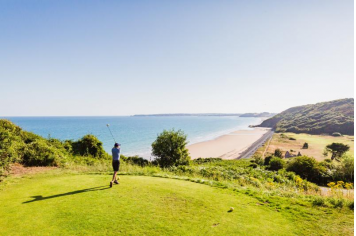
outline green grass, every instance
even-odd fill
[[[287,198],[280,198],[277,205],[259,201],[256,197],[227,189],[223,189],[187,181],[164,178],[141,176],[121,176],[120,185],[108,189],[109,175],[92,175],[84,174],[80,175],[66,174],[60,171],[34,175],[23,178],[9,178],[2,186],[0,193],[0,235],[114,235],[236,235],[353,235],[353,211],[345,209],[341,210],[304,205]],[[234,211],[229,213],[230,207],[234,207]]]
[[[266,156],[270,154],[273,154],[275,149],[279,148],[284,152],[294,150],[293,154],[297,154],[299,151],[303,155],[314,157],[316,160],[321,161],[325,159],[330,159],[331,155],[329,153],[328,157],[323,157],[323,152],[326,146],[334,142],[337,143],[342,143],[346,144],[350,146],[350,151],[347,152],[347,154],[353,155],[354,149],[354,136],[350,136],[346,135],[345,136],[337,137],[321,135],[300,134],[290,133],[283,133],[286,137],[282,137],[280,133],[275,133],[273,137],[268,148]],[[307,149],[302,149],[302,146],[306,141],[310,147]],[[262,153],[264,149],[260,149],[258,153]],[[295,140],[289,140],[290,137],[297,139]]]

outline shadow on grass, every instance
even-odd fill
[[[55,195],[44,197],[42,195],[32,196],[30,197],[34,198],[34,199],[27,201],[23,202],[23,204],[39,201],[45,200],[53,198],[61,197],[71,195],[87,192],[94,191],[99,191],[108,189],[111,187],[105,186],[98,186],[100,187],[95,187],[79,190],[69,192]]]

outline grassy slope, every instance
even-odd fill
[[[262,122],[261,127],[271,127],[275,128],[277,132],[289,132],[300,133],[321,134],[325,133],[330,134],[334,132],[338,132],[345,134],[353,135],[354,129],[354,98],[343,99],[326,102],[295,107],[290,108]]]
[[[285,152],[286,151],[294,150],[293,154],[297,154],[300,151],[302,155],[305,155],[313,157],[319,161],[326,159],[330,159],[330,153],[328,157],[323,157],[323,151],[326,145],[330,144],[334,142],[342,143],[346,144],[350,146],[350,151],[347,153],[353,154],[354,150],[354,136],[345,136],[339,137],[316,135],[303,134],[287,133],[283,133],[288,137],[292,137],[297,140],[290,140],[287,138],[282,138],[279,133],[274,135],[266,152],[270,154],[274,153],[274,150],[278,148]],[[309,149],[302,149],[302,147],[305,142],[309,143]]]
[[[312,208],[295,204],[290,200],[281,201],[281,206],[277,209],[259,201],[253,197],[225,189],[220,189],[186,181],[150,177],[134,176],[121,176],[121,184],[111,189],[106,187],[111,176],[103,175],[57,175],[43,174],[21,179],[4,187],[0,194],[0,207],[1,211],[0,226],[0,235],[25,235],[38,234],[42,235],[95,234],[118,234],[177,235],[293,235],[297,234],[312,235],[349,235],[353,234],[353,212],[348,210],[340,212],[334,209]],[[233,212],[227,213],[230,207],[236,208]]]

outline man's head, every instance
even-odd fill
[[[117,142],[116,144],[115,142],[114,147],[119,147],[120,146]]]

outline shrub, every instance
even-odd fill
[[[314,158],[306,156],[300,156],[295,158],[290,162],[289,163],[287,167],[287,171],[291,171],[295,173],[303,178],[308,180],[314,182],[318,179],[318,163]]]
[[[354,210],[354,201],[351,201],[348,205],[348,206],[350,210]]]
[[[330,200],[329,198],[330,203],[332,204],[334,208],[343,208],[346,202],[344,199],[335,198],[331,198]]]
[[[190,158],[188,151],[186,147],[187,143],[186,139],[187,137],[182,130],[174,131],[174,129],[169,131],[165,130],[157,136],[156,140],[152,144],[152,155],[156,156],[156,160],[161,167],[165,167],[183,165],[188,165]]]
[[[253,158],[255,164],[256,162],[256,164],[261,166],[264,165],[264,161],[262,157],[261,156],[257,156]]]
[[[282,151],[279,149],[275,149],[274,156],[277,157],[282,158],[283,156]]]
[[[217,162],[222,160],[222,158],[196,158],[198,159],[194,159],[193,162],[199,164],[208,163]]]
[[[267,156],[264,160],[264,164],[265,166],[269,165],[270,160],[274,157],[272,156]]]
[[[61,141],[54,139],[46,139],[33,133],[24,131],[19,127],[7,120],[0,120],[0,176],[9,170],[9,165],[14,162],[18,162],[27,165],[59,165],[64,159],[67,154],[68,154]]]
[[[342,134],[338,132],[334,132],[333,134],[332,132],[332,136],[338,137],[343,135]]]
[[[302,149],[308,149],[309,146],[308,143],[304,143]]]
[[[321,197],[314,197],[313,202],[312,200],[312,205],[315,206],[323,206],[327,205],[325,203],[325,198]]]
[[[141,157],[136,156],[132,156],[130,157],[125,157],[125,162],[135,165],[137,165],[143,167],[147,166],[149,163],[149,161]]]
[[[338,165],[334,174],[334,178],[338,180],[343,180],[346,182],[354,182],[354,157],[349,155],[344,155],[340,164],[341,165]]]
[[[58,166],[60,163],[60,159],[63,159],[66,155],[59,150],[54,147],[49,145],[43,140],[37,140],[27,145],[27,147],[24,152],[23,159],[22,163],[29,166]]]
[[[249,166],[249,167],[256,168],[259,166],[255,163],[251,163]]]
[[[99,141],[97,137],[93,135],[85,135],[85,136],[78,140],[74,142],[72,142],[72,148],[73,154],[77,155],[86,156],[90,156],[98,158],[102,158],[107,156],[103,148],[103,145],[101,141]]]
[[[277,171],[284,168],[285,164],[285,161],[282,159],[278,157],[274,157],[270,160],[268,168],[270,170]]]
[[[297,140],[295,138],[291,137],[290,136],[289,140],[294,140],[292,141]]]

